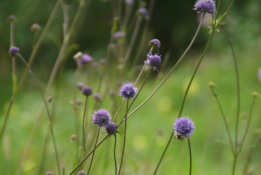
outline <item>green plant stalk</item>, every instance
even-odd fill
[[[116,134],[113,136],[115,137],[114,148],[114,157],[115,171],[115,175],[117,175],[117,167],[116,154],[116,142],[117,144]]]
[[[188,143],[189,149],[190,163],[190,168],[189,175],[193,174],[192,173],[192,156],[191,145],[189,137],[188,138]]]
[[[90,174],[90,172],[92,164],[94,158],[95,152],[96,149],[95,150],[94,148],[90,164],[87,174],[88,175]],[[100,130],[100,126],[98,132],[97,136],[94,147],[95,148],[96,148],[97,144],[99,138]]]
[[[126,140],[127,126],[127,118],[128,108],[128,104],[129,100],[127,98],[126,108],[126,112],[124,118],[125,116],[125,121],[124,136],[123,145],[122,152],[121,161],[120,162],[118,174],[120,175],[121,173],[122,166],[124,157],[125,150]]]
[[[85,128],[86,118],[87,104],[88,97],[87,95],[85,99],[84,110],[83,118],[82,129],[82,142],[84,154],[86,153],[85,142],[86,142],[85,139]]]
[[[222,115],[222,117],[224,121],[227,133],[228,134],[231,147],[231,149],[233,153],[234,157],[236,154],[235,149],[233,143],[233,142],[229,128],[228,123],[226,119],[226,117],[224,113],[224,111],[221,104],[215,91],[213,87],[211,88],[212,92],[213,96],[214,96],[220,110]]]
[[[45,105],[45,107],[47,111],[49,122],[49,126],[52,138],[55,154],[56,158],[58,173],[60,175],[61,173],[59,162],[58,153],[55,139],[52,125],[52,117],[49,110],[45,97],[42,90],[36,77],[30,68],[28,64],[24,58],[18,53],[17,54],[18,56],[23,62],[28,69],[29,71],[29,73],[32,77],[40,93]]]
[[[53,10],[41,35],[40,36],[38,41],[34,47],[28,63],[29,69],[32,64],[34,60],[39,47],[43,40],[52,23],[57,12],[59,6],[59,2],[57,2]],[[4,119],[3,125],[1,129],[0,136],[0,144],[2,139],[5,130],[8,120],[11,110],[13,103],[19,90],[23,84],[24,81],[27,75],[28,70],[27,66],[23,73],[21,79],[18,84],[18,85],[15,89],[9,102],[8,108]]]

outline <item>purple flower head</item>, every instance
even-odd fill
[[[92,88],[90,86],[86,86],[82,88],[82,91],[83,95],[88,96],[92,95]]]
[[[105,128],[107,132],[109,135],[113,135],[117,132],[117,128],[118,128],[117,124],[113,123],[115,122],[111,122],[105,127],[107,128]]]
[[[47,171],[46,174],[47,175],[54,175],[55,173],[51,171]]]
[[[19,53],[19,48],[15,47],[11,47],[9,50],[9,54],[12,56],[15,56],[18,51]]]
[[[258,73],[259,80],[261,83],[261,68],[259,68]]]
[[[83,83],[78,83],[77,86],[79,90],[82,90],[84,86]]]
[[[125,0],[125,3],[128,5],[132,5],[133,4],[133,0]]]
[[[152,66],[153,70],[157,70],[158,72],[158,69],[161,63],[161,56],[156,54],[152,55],[148,55],[148,59],[145,61],[145,64],[148,64]]]
[[[195,130],[194,122],[189,119],[190,118],[185,117],[181,117],[177,119],[174,124],[174,130],[175,134],[185,138],[188,137],[193,134],[194,128]]]
[[[114,32],[113,38],[115,39],[124,38],[126,36],[125,32],[116,32],[115,34]]]
[[[97,93],[96,92],[93,96],[94,99],[98,102],[102,102],[102,100],[101,96]]]
[[[77,172],[77,175],[86,175],[85,171],[81,170]]]
[[[199,0],[195,3],[193,11],[194,10],[198,12],[196,13],[208,12],[214,14],[214,13],[216,10],[216,6],[214,1],[212,0]]]
[[[105,127],[109,124],[111,119],[110,115],[107,110],[103,109],[101,109],[97,111],[92,115],[93,120],[92,121],[93,124],[97,124],[100,127]]]
[[[92,61],[92,57],[90,55],[86,54],[82,54],[82,52],[78,52],[74,57],[75,60],[79,66],[86,64]]]
[[[137,13],[142,16],[144,17],[148,15],[148,10],[145,8],[142,8],[138,9]]]
[[[149,46],[155,48],[156,50],[160,50],[159,49],[161,45],[161,42],[157,39],[152,39],[154,40],[149,41]]]
[[[125,99],[135,98],[135,96],[137,93],[137,88],[133,87],[133,83],[125,83],[127,84],[123,84],[120,89],[119,94],[121,96]]]

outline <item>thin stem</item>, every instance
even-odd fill
[[[224,113],[224,111],[221,104],[215,91],[213,87],[211,88],[212,92],[213,96],[214,96],[217,103],[221,112],[223,120],[224,120],[225,125],[227,133],[228,134],[231,147],[232,151],[234,155],[236,154],[233,143],[231,135],[229,128],[228,123],[226,119],[226,117]]]
[[[153,97],[156,92],[157,92],[170,76],[172,73],[180,63],[183,59],[191,47],[195,40],[201,27],[203,19],[203,16],[200,21],[199,25],[190,43],[184,52],[176,63],[165,77],[161,83],[159,85],[145,100],[137,107],[126,117],[128,117],[132,116],[135,112],[145,104],[149,99]]]
[[[82,129],[82,136],[83,144],[82,142],[83,146],[84,154],[86,153],[85,144],[85,124],[86,120],[85,122],[86,118],[87,104],[88,97],[87,95],[85,99],[84,110],[83,118]]]
[[[193,174],[192,173],[192,156],[191,145],[189,137],[188,139],[189,152],[190,160],[190,168],[189,175]]]
[[[165,154],[170,143],[172,139],[174,134],[173,135],[173,131],[172,130],[170,137],[166,146],[163,152],[159,161],[153,174],[153,175],[157,175],[156,174],[161,163]]]
[[[55,140],[54,135],[52,124],[52,119],[47,103],[42,90],[36,77],[30,68],[28,64],[24,58],[18,53],[17,54],[19,57],[23,62],[28,69],[30,74],[32,77],[41,95],[45,105],[47,112],[49,121],[49,125],[52,137],[54,149],[55,150],[56,162],[57,162],[58,174],[60,175],[61,172],[60,169],[58,154],[57,148]]]
[[[113,136],[115,137],[114,148],[114,156],[115,170],[115,175],[117,175],[117,167],[116,154],[116,142],[117,144],[116,134]]]
[[[125,122],[124,137],[123,143],[122,154],[120,163],[119,170],[118,174],[120,175],[123,162],[125,150],[126,139],[127,127],[127,118],[128,108],[128,104],[129,100],[127,100],[126,107],[126,112],[124,118],[125,118]]]
[[[88,175],[90,174],[90,172],[92,164],[94,157],[95,151],[96,149],[94,148],[96,148],[99,137],[100,131],[100,126],[98,132],[97,137],[95,143],[93,152],[90,164],[87,174]]]

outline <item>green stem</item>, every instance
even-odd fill
[[[86,120],[85,122],[86,118],[87,104],[88,96],[86,96],[84,107],[83,121],[82,126],[82,136],[83,144],[82,142],[83,146],[84,154],[86,153],[85,142],[85,124]]]
[[[119,170],[118,174],[120,175],[123,162],[125,150],[126,140],[127,126],[127,118],[128,108],[128,104],[129,100],[127,98],[126,108],[126,112],[124,118],[125,118],[125,122],[124,135],[123,146],[122,150],[122,154],[120,163]]]
[[[93,152],[90,164],[87,174],[88,175],[90,174],[91,167],[93,162],[95,151],[97,149],[95,149],[97,145],[98,140],[100,132],[100,126],[98,132],[97,137],[95,143]]]
[[[116,134],[113,136],[115,137],[114,150],[114,157],[115,171],[115,175],[117,175],[117,167],[116,154],[116,142],[117,144]]]
[[[189,175],[193,174],[192,173],[192,156],[191,145],[189,137],[188,139],[189,152],[190,160],[190,168]]]

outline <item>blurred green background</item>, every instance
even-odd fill
[[[234,137],[236,108],[236,88],[235,74],[231,51],[225,39],[221,34],[217,32],[190,90],[183,114],[190,117],[196,123],[196,129],[194,134],[191,138],[193,157],[193,174],[202,175],[208,175],[231,174],[232,160],[232,154],[225,144],[229,143],[220,112],[208,86],[208,81],[213,81],[217,84],[216,89],[225,111],[232,134]],[[125,170],[126,174],[152,174],[163,150],[172,129],[173,123],[177,117],[186,87],[209,36],[208,27],[203,27],[189,53],[170,78],[150,101],[131,117],[128,124]],[[93,0],[87,10],[85,19],[64,65],[55,82],[55,87],[50,94],[55,94],[55,119],[54,126],[62,167],[66,168],[66,173],[71,170],[75,162],[76,144],[69,139],[74,132],[74,111],[70,102],[76,89],[77,80],[73,79],[76,66],[72,56],[79,51],[84,51],[88,53],[97,61],[105,57],[107,47],[109,42],[113,16],[113,1],[105,0]],[[254,90],[260,92],[261,83],[257,75],[257,71],[261,66],[261,4],[261,0],[235,1],[229,16],[225,20],[224,29],[230,37],[234,45],[239,65],[242,103],[241,117],[246,113],[248,118],[252,99],[251,94]],[[162,44],[160,52],[163,58],[169,53],[169,60],[166,69],[152,75],[132,109],[140,104],[156,87],[185,49],[193,36],[198,24],[198,14],[192,10],[195,1],[191,0],[186,1],[156,0],[147,35],[148,40],[158,38]],[[0,0],[0,71],[0,93],[0,122],[1,126],[6,112],[9,100],[12,94],[11,61],[8,51],[10,45],[9,36],[10,27],[6,20],[10,14],[16,15],[17,20],[15,24],[15,45],[19,47],[24,57],[28,59],[32,50],[34,36],[30,29],[32,23],[37,23],[44,27],[56,2],[52,0],[33,1],[29,0]],[[28,76],[24,85],[20,91],[12,109],[3,144],[1,142],[0,161],[0,174],[15,174],[34,124],[42,100],[30,76]],[[60,8],[51,27],[41,45],[32,68],[36,75],[40,80],[41,86],[45,87],[62,42],[62,26],[63,20],[62,11]],[[188,174],[189,158],[186,140],[180,141],[173,139],[158,174]],[[40,121],[40,125],[24,166],[24,174],[38,174],[37,169],[42,156],[43,144],[48,128],[45,112]],[[113,138],[109,138],[97,151],[94,161],[93,174],[113,174]],[[244,151],[252,147],[251,143],[257,123],[261,117],[260,100],[258,99],[253,112],[253,119]],[[56,171],[54,154],[52,145],[49,140],[44,172],[48,170]],[[127,34],[126,43],[129,43],[135,20],[135,13],[141,1],[135,1],[134,7]],[[139,64],[142,64],[148,51],[147,42],[142,43],[140,31],[137,43],[141,42],[132,53],[137,52],[139,47],[143,47]],[[76,0],[66,1],[70,8],[69,15],[74,15],[78,4]],[[246,151],[239,158],[237,173],[241,174],[245,161]],[[261,147],[259,146],[251,168],[255,168],[260,162]],[[103,95],[104,100],[101,106],[107,109],[111,108],[110,97]],[[246,119],[240,117],[240,139],[246,124]],[[24,69],[24,65],[18,60],[18,74],[19,78]],[[99,74],[94,74],[92,78],[93,86],[97,85]],[[225,11],[229,3],[221,1],[221,11]],[[110,86],[110,76],[106,76],[105,88]],[[118,149],[121,146],[123,136],[119,135]],[[76,97],[84,99],[79,91]],[[80,113],[83,113],[83,105],[79,107]],[[94,99],[90,99],[90,106],[94,104]],[[131,80],[125,78],[124,81],[135,81],[135,77]],[[106,132],[102,130],[102,136],[106,136]],[[93,113],[89,110],[88,117]],[[122,125],[120,131],[122,135],[123,130]],[[255,174],[261,174],[260,170]],[[118,159],[120,159],[120,149]]]

